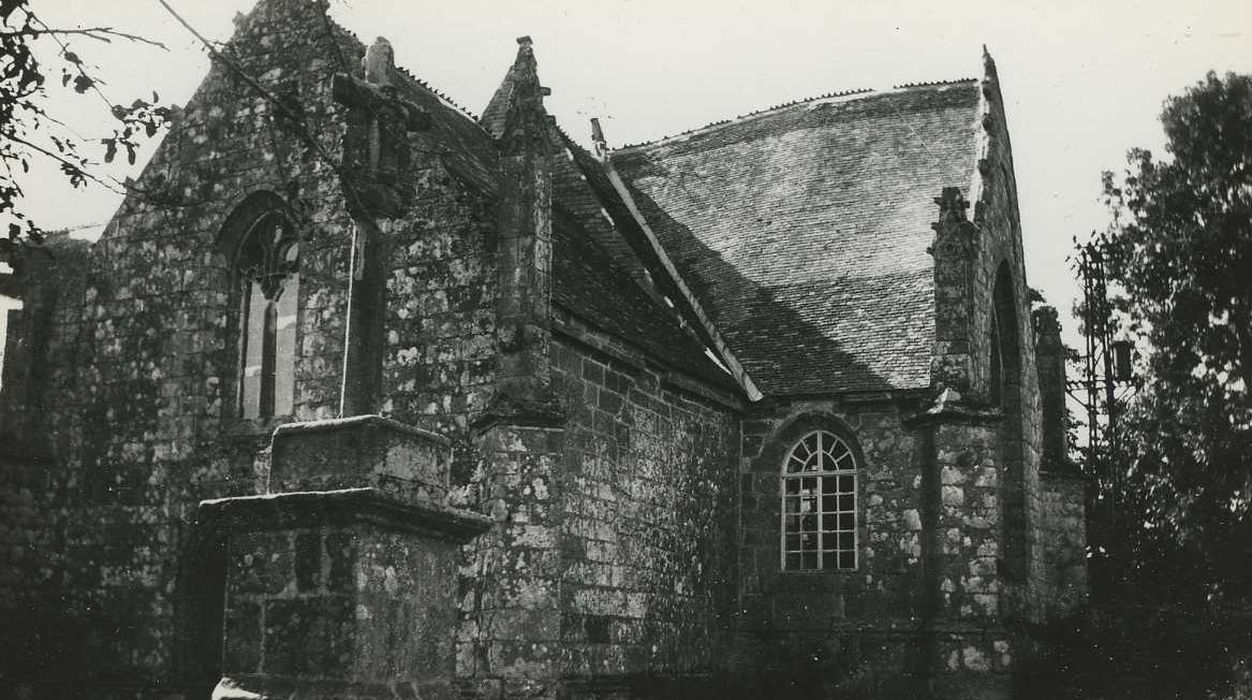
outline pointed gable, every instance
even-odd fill
[[[544,89],[540,87],[531,38],[521,37],[517,57],[484,115],[483,124],[495,137],[504,159],[519,149],[540,147],[546,149],[552,182],[552,303],[598,330],[638,347],[661,365],[702,380],[722,390],[734,392],[736,388],[730,376],[707,355],[704,344],[687,328],[676,310],[665,305],[662,294],[653,287],[645,267],[619,226],[634,220],[612,196],[599,164],[564,134],[542,108]]]
[[[934,338],[933,264],[927,249],[933,239],[934,197],[945,187],[957,187],[967,194],[975,172],[978,129],[979,85],[974,80],[821,98],[790,105],[649,144],[621,149],[611,156],[640,209],[750,375],[767,395],[926,388],[930,382],[929,368]]]

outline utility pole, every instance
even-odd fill
[[[1115,498],[1121,471],[1113,462],[1118,404],[1115,393],[1116,385],[1131,382],[1131,342],[1123,340],[1113,341],[1112,336],[1112,306],[1108,297],[1104,244],[1096,237],[1092,242],[1079,246],[1077,255],[1072,260],[1083,290],[1083,298],[1081,311],[1085,353],[1080,357],[1080,377],[1067,382],[1067,394],[1085,409],[1087,428],[1086,463],[1097,471],[1094,476],[1109,487],[1101,490]],[[1104,506],[1108,508],[1110,519],[1116,516],[1116,502],[1111,499]]]

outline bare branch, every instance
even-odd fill
[[[98,27],[71,29],[50,28],[45,25],[43,29],[25,29],[14,31],[0,31],[0,37],[9,37],[28,36],[32,38],[36,38],[41,35],[80,35],[111,44],[110,36],[150,45],[165,50],[169,49],[164,43],[141,36],[117,30],[111,27]]]
[[[35,144],[13,133],[9,132],[2,135],[13,141],[24,145],[69,167],[73,168],[87,178],[118,194],[125,194],[124,190],[118,188],[86,170],[83,163],[75,163],[57,154]]]
[[[73,64],[82,78],[88,81],[91,88],[110,109],[111,113],[116,105],[100,90],[98,81],[92,78],[86,72],[81,63],[68,61]],[[63,54],[70,53],[66,44],[55,34],[50,34],[54,40],[61,48]],[[31,13],[30,19],[37,22],[46,29],[48,29],[47,25],[39,18]]]

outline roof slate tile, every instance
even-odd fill
[[[974,80],[815,99],[663,140],[614,152],[612,160],[674,262],[759,387],[768,394],[927,388],[934,334],[933,263],[927,249],[933,240],[934,198],[947,185],[968,191],[976,165],[979,87]]]

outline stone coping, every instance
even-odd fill
[[[1093,481],[1088,476],[1084,474],[1075,467],[1062,468],[1050,467],[1041,467],[1039,471],[1039,476],[1046,479],[1083,482]]]
[[[942,423],[954,424],[988,426],[996,425],[1004,420],[1004,414],[998,410],[974,408],[949,404],[931,408],[925,411],[906,417],[903,421],[906,427],[917,427]]]
[[[243,530],[276,530],[315,527],[324,525],[343,526],[366,524],[389,530],[432,536],[446,540],[464,542],[490,529],[493,522],[491,518],[474,512],[433,504],[398,500],[374,488],[349,488],[327,491],[302,491],[204,500],[198,505],[201,514],[218,520],[226,526]]]
[[[365,414],[356,416],[281,424],[273,430],[273,438],[316,432],[325,432],[366,427],[383,429],[419,437],[436,443],[442,446],[450,446],[451,442],[448,438],[433,432],[405,424],[377,414]]]

